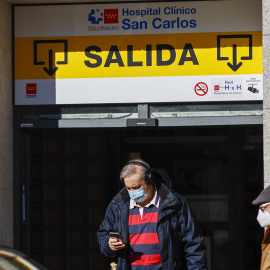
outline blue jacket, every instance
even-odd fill
[[[193,216],[189,206],[185,199],[178,194],[171,191],[166,185],[162,184],[158,187],[158,191],[161,198],[158,217],[157,231],[160,243],[162,265],[162,269],[167,270],[206,270],[207,268],[205,252],[205,248],[200,230]],[[117,270],[126,270],[130,269],[129,256],[129,236],[128,231],[129,203],[130,199],[126,188],[123,188],[114,198],[107,208],[104,220],[100,226],[97,235],[101,252],[106,256],[111,257],[118,257]],[[120,251],[115,252],[111,250],[108,244],[109,236],[109,231],[117,231],[121,234],[124,241],[128,246]]]

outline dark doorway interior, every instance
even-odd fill
[[[174,189],[187,198],[203,230],[210,269],[218,270],[237,269],[254,270],[259,268],[260,254],[260,242],[264,233],[256,222],[257,209],[250,203],[263,188],[263,163],[262,126],[253,126],[231,127],[218,127],[161,128],[153,129],[46,129],[23,132],[22,168],[23,188],[24,192],[22,210],[23,225],[22,230],[22,248],[26,253],[52,270],[109,269],[109,261],[100,254],[96,237],[96,231],[103,218],[107,205],[120,187],[118,175],[122,164],[132,157],[140,157],[150,163],[152,167],[165,169],[170,174]]]

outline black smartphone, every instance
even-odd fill
[[[123,244],[124,242],[121,236],[118,232],[109,232],[110,237],[115,237],[123,241]]]

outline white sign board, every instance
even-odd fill
[[[250,101],[263,99],[262,66],[262,27],[261,23],[262,7],[260,1],[249,0],[245,1],[231,1],[118,3],[63,5],[14,6],[15,88],[15,105],[58,104],[93,104],[128,103],[177,102]]]

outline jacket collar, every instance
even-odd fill
[[[125,187],[123,188],[114,196],[113,201],[115,201],[120,207],[130,201],[130,198],[127,190]]]
[[[160,205],[160,209],[170,206],[171,206],[175,205],[179,203],[179,201],[177,197],[172,190],[169,189],[166,185],[162,183],[158,189],[159,190],[159,194],[161,198]]]

